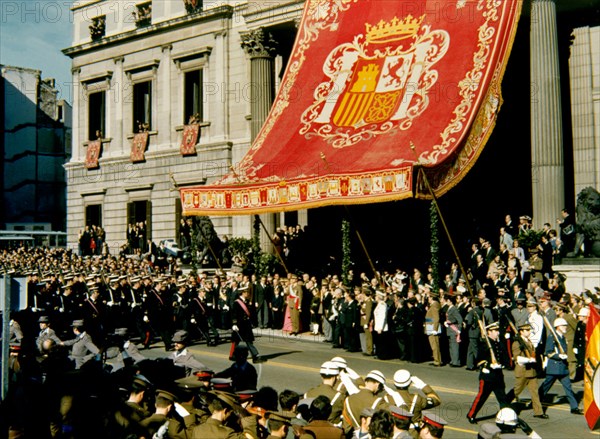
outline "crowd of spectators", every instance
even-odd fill
[[[232,327],[230,309],[243,291],[248,290],[255,328],[286,331],[294,337],[306,332],[322,334],[331,347],[387,360],[395,358],[414,363],[429,361],[438,368],[447,365],[475,370],[482,350],[481,320],[485,324],[496,321],[509,349],[516,340],[517,328],[529,323],[533,328],[532,342],[540,356],[550,335],[538,318],[542,316],[551,322],[557,318],[568,320],[567,348],[570,379],[580,378],[585,350],[585,309],[591,304],[598,304],[598,291],[565,291],[564,278],[551,269],[561,243],[552,228],[545,229],[539,247],[523,249],[519,244],[519,237],[531,230],[530,218],[522,216],[517,227],[508,215],[495,240],[482,237],[473,245],[471,258],[463,274],[457,262],[451,263],[441,281],[434,279],[432,266],[422,271],[418,268],[355,274],[351,269],[343,282],[338,272],[318,278],[310,273],[271,274],[262,276],[246,272],[192,272],[184,274],[176,258],[155,254],[151,241],[143,248],[142,233],[131,241],[139,250],[136,256],[81,253],[60,249],[44,249],[5,251],[0,254],[0,263],[5,273],[27,277],[27,308],[11,315],[11,320],[23,333],[19,340],[10,340],[16,352],[34,352],[38,355],[50,355],[41,343],[34,343],[37,326],[47,322],[54,328],[58,345],[71,338],[74,327],[86,334],[97,350],[90,348],[85,361],[75,362],[76,369],[99,371],[87,365],[115,345],[114,335],[123,330],[141,348],[147,348],[160,338],[166,351],[182,352],[177,334],[184,330],[186,343],[205,341],[209,347],[219,343]],[[303,235],[297,227],[278,231],[281,254],[288,258],[298,250]],[[515,367],[510,357],[506,367]],[[157,263],[159,255],[167,263]]]

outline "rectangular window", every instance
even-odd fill
[[[105,91],[101,91],[88,94],[88,106],[89,104],[88,113],[88,140],[95,140],[99,137],[105,137],[105,129],[106,95]]]
[[[203,121],[203,113],[202,78],[202,69],[190,71],[185,73],[184,80],[184,119],[183,123],[186,124],[190,123],[190,119],[195,115],[196,122]]]
[[[143,131],[144,129],[151,130],[152,102],[152,98],[151,94],[152,90],[152,86],[151,81],[145,81],[133,85],[133,132],[135,133]]]
[[[85,224],[90,227],[95,225],[96,226],[102,226],[102,204],[95,204],[93,205],[87,205],[85,209]]]
[[[142,200],[127,203],[127,219],[128,217],[127,237],[129,246],[134,249],[138,248],[145,252],[147,248],[147,240],[152,238],[152,205],[151,201]]]

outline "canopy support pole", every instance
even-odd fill
[[[380,276],[374,265],[366,246],[358,229],[355,223],[352,215],[347,205],[343,205],[349,222],[354,230],[371,269],[373,273],[379,284],[383,287]],[[320,156],[324,162],[328,171],[331,172],[331,169],[328,162],[327,162],[325,154],[321,152]]]
[[[429,182],[427,175],[421,166],[419,166],[418,176],[422,176],[428,190],[441,222],[460,269],[461,273],[465,280],[470,295],[473,299],[474,295],[471,284],[468,279],[467,274],[454,244],[453,240],[442,213],[436,196]],[[414,143],[411,140],[410,145],[411,150],[416,154]]]

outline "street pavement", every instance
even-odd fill
[[[285,335],[281,330],[255,330],[257,337],[255,345],[266,362],[255,365],[259,376],[258,387],[271,386],[279,392],[287,388],[302,393],[320,383],[319,369],[321,364],[335,356],[343,356],[351,367],[363,377],[373,368],[383,372],[391,386],[394,372],[399,369],[406,369],[432,386],[442,399],[442,404],[433,410],[449,422],[443,438],[475,438],[482,422],[494,422],[495,415],[499,408],[493,393],[478,415],[479,425],[471,425],[465,418],[478,389],[478,373],[467,371],[463,368],[433,367],[427,363],[415,364],[393,360],[385,361],[364,356],[360,353],[349,353],[341,349],[333,349],[330,343],[322,343],[322,337],[306,333],[296,337]],[[556,395],[554,404],[547,407],[548,420],[533,418],[532,409],[524,410],[519,414],[543,439],[588,438],[599,438],[600,432],[592,432],[588,429],[584,416],[571,414],[567,402],[561,398],[564,394],[561,385],[557,382],[550,392]],[[223,370],[232,363],[228,360],[230,343],[222,343],[216,347],[207,347],[204,343],[188,347],[196,358],[215,371]],[[161,343],[155,343],[153,349],[140,351],[149,358],[169,356]],[[507,392],[514,383],[513,371],[504,371]],[[579,400],[584,395],[582,382],[572,385]],[[524,400],[530,400],[526,389],[520,397]]]

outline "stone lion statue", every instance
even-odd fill
[[[600,257],[600,193],[595,189],[591,187],[587,187],[578,194],[576,210],[576,240],[574,252],[567,255],[571,258],[582,254],[587,257]]]
[[[196,247],[197,251],[197,261],[202,265],[205,263],[209,264],[214,263],[218,266],[223,262],[223,256],[224,244],[218,236],[214,228],[214,226],[210,218],[206,216],[192,216],[191,233],[192,240]]]

